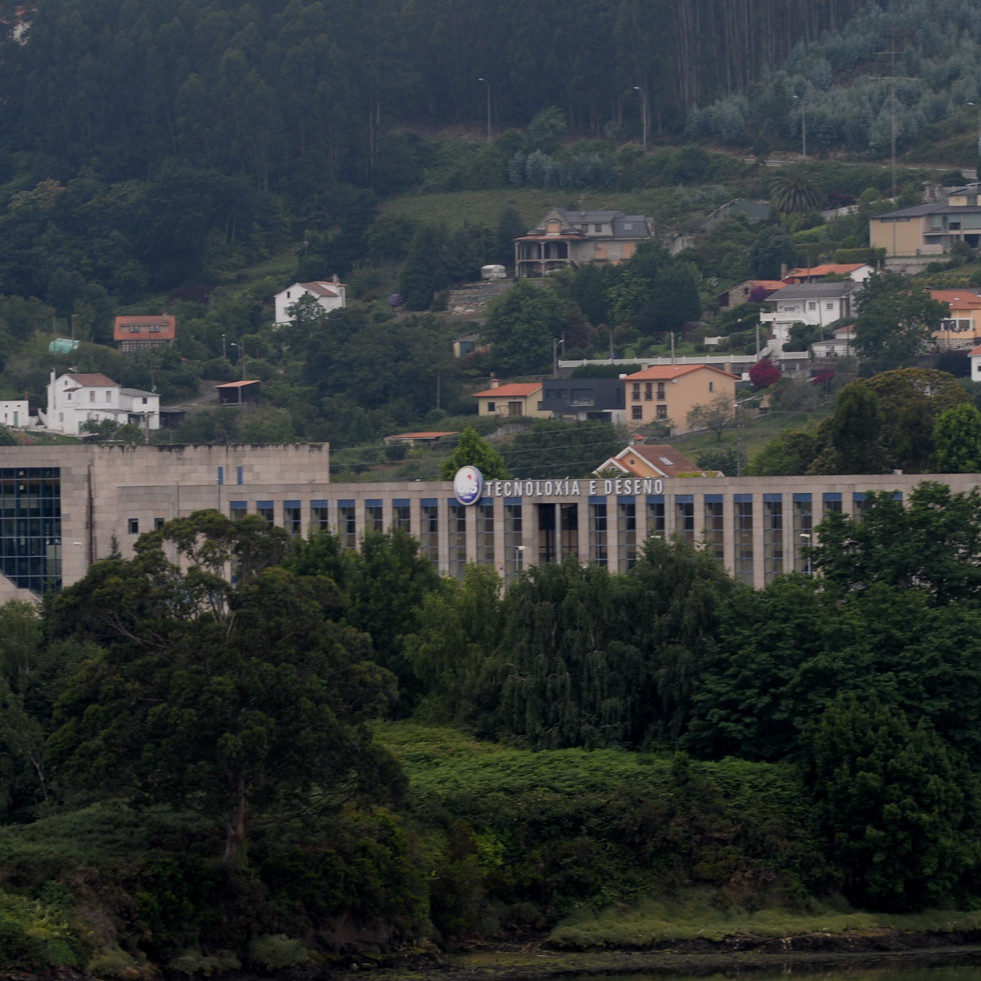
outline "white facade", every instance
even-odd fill
[[[136,425],[149,430],[160,429],[160,407],[158,394],[121,387],[103,374],[66,374],[56,378],[53,371],[47,393],[47,408],[43,420],[47,429],[68,435],[79,435],[84,422],[109,420],[124,425]]]
[[[0,424],[6,427],[19,428],[29,428],[33,423],[29,413],[29,405],[27,400],[8,400],[0,402]]]
[[[835,283],[811,283],[788,286],[770,297],[764,304],[771,309],[764,309],[760,315],[760,322],[771,329],[773,337],[771,349],[780,353],[784,344],[790,341],[790,328],[799,323],[819,327],[826,327],[839,320],[853,316],[853,303],[855,292],[862,287],[854,282],[839,282]]]
[[[323,310],[329,312],[346,307],[346,287],[335,278],[331,281],[322,281],[303,283],[295,283],[276,294],[274,298],[275,312],[275,325],[282,325],[291,322],[290,308],[304,296],[312,296]]]

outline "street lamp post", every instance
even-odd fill
[[[562,338],[557,338],[553,339],[553,376],[557,378],[558,368],[558,362],[557,353],[560,346],[564,348],[564,337]]]
[[[486,139],[487,143],[492,143],[491,126],[491,87],[489,81],[482,76],[477,79],[478,82],[483,83],[486,87]]]
[[[644,150],[646,150],[648,141],[648,116],[647,97],[645,89],[640,86],[633,86],[634,90],[640,93],[641,101],[642,123],[642,145]]]

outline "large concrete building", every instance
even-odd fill
[[[26,598],[76,582],[93,562],[110,555],[114,541],[128,558],[139,535],[173,518],[211,507],[233,518],[253,513],[297,536],[324,529],[339,535],[344,547],[356,548],[367,530],[407,529],[444,575],[462,576],[468,562],[490,565],[507,579],[531,564],[560,561],[567,556],[622,572],[630,568],[648,536],[680,537],[705,548],[741,580],[761,587],[783,572],[806,570],[803,550],[828,512],[859,513],[868,491],[888,491],[905,497],[924,477],[917,475],[737,478],[712,477],[644,478],[634,476],[547,480],[491,480],[463,494],[453,481],[337,484],[330,481],[327,445],[78,446],[0,447],[0,599]],[[977,474],[938,477],[959,493],[975,487],[981,479]]]

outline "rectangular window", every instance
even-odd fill
[[[695,545],[695,518],[694,501],[692,495],[676,495],[675,500],[675,534],[690,545]]]
[[[379,500],[370,500],[365,502],[365,527],[366,531],[374,531],[380,533],[384,531],[382,502]]]
[[[811,494],[795,494],[793,506],[793,538],[795,545],[795,555],[794,570],[800,572],[811,574],[810,559],[806,556],[805,551],[813,542],[813,519]]]
[[[784,569],[783,505],[779,495],[764,495],[763,510],[764,583],[771,583]]]
[[[411,512],[409,500],[396,499],[393,503],[393,528],[411,533]]]
[[[476,535],[477,539],[476,546],[477,550],[476,561],[481,564],[488,565],[493,565],[495,560],[494,543],[494,508],[492,503],[479,502],[476,507]]]
[[[646,382],[644,386],[644,397],[645,401],[649,401],[653,399],[653,382]]]
[[[724,561],[724,530],[723,503],[721,495],[707,495],[704,502],[704,536],[705,548],[710,556],[720,562]]]
[[[632,567],[636,561],[636,507],[633,499],[619,499],[617,506],[617,530],[618,564],[619,571],[624,571]]]
[[[165,519],[157,516],[154,520],[154,530],[159,530],[164,527]]]
[[[467,564],[466,541],[466,507],[454,500],[448,502],[447,509],[448,555],[449,560],[448,567],[449,574],[459,579],[463,577]]]
[[[247,515],[248,506],[246,501],[231,501],[229,505],[231,520],[239,520]]]
[[[338,534],[342,547],[349,549],[355,549],[357,545],[355,501],[339,501],[338,506]]]
[[[647,536],[665,538],[666,532],[666,521],[664,500],[662,496],[656,496],[647,498]]]
[[[633,382],[632,385],[632,401],[639,401],[641,397],[641,386],[639,382]]]
[[[643,410],[641,404],[636,404],[631,406],[631,418],[634,420],[639,420],[643,418]]]
[[[301,509],[299,501],[289,501],[284,502],[283,515],[284,516],[283,525],[288,534],[295,536],[299,536],[301,531]]]
[[[494,413],[496,410],[496,402],[492,401],[487,401],[487,413]]]
[[[747,495],[747,499],[741,499],[744,495],[738,495],[734,501],[734,574],[740,581],[753,585],[753,505],[751,497]]]
[[[668,417],[668,409],[666,404],[661,404],[656,406],[656,418],[660,420],[666,420]]]
[[[421,527],[420,540],[422,553],[429,557],[433,563],[438,565],[439,558],[438,535],[438,506],[436,502],[423,500],[421,507]]]
[[[269,526],[274,526],[274,506],[272,501],[258,501],[256,507],[256,513],[266,521]]]
[[[128,530],[129,534],[139,534],[139,518],[128,518]]]
[[[509,579],[514,577],[523,567],[522,557],[523,545],[522,505],[518,500],[505,501],[504,510],[505,577]]]
[[[328,504],[327,500],[313,500],[311,504],[310,530],[318,532],[327,532],[329,529]]]
[[[590,552],[590,560],[593,564],[604,567],[608,567],[608,546],[607,505],[605,499],[590,500],[589,508],[590,520],[589,536]]]
[[[665,382],[657,382],[657,399],[662,402],[666,397]]]

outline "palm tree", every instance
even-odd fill
[[[782,214],[804,213],[816,211],[824,201],[824,191],[817,180],[804,168],[792,168],[777,176],[771,184],[771,201],[775,210]]]

